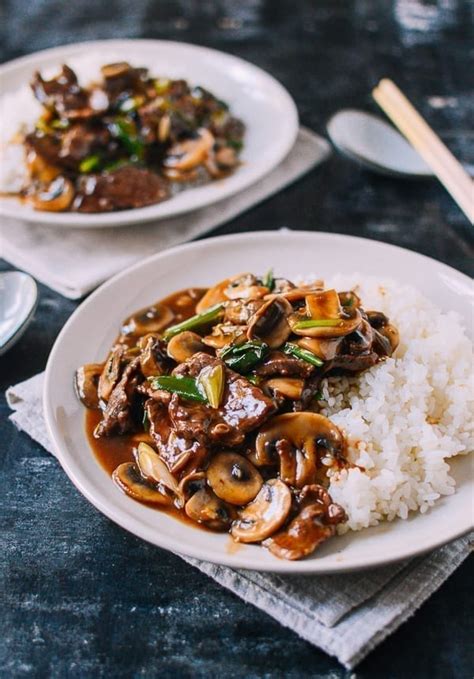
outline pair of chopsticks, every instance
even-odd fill
[[[382,79],[372,92],[374,99],[396,126],[423,158],[472,223],[474,222],[474,183],[462,166],[417,111],[396,85],[390,79]]]

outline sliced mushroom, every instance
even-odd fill
[[[301,398],[304,382],[302,379],[296,378],[283,377],[281,378],[272,378],[265,382],[265,386],[273,392],[286,398],[293,400],[297,400]]]
[[[232,300],[239,299],[252,300],[264,298],[268,293],[268,287],[262,285],[254,275],[250,273],[246,273],[232,278],[225,292],[227,298]]]
[[[48,188],[32,195],[30,200],[36,210],[54,212],[67,210],[70,206],[74,198],[75,192],[74,187],[71,181],[62,176],[58,176],[49,184]]]
[[[302,348],[310,351],[324,361],[332,360],[337,354],[343,338],[332,338],[328,339],[308,337],[304,337],[295,341],[296,344]]]
[[[352,290],[349,291],[343,291],[338,293],[339,300],[342,306],[347,307],[361,307],[361,300],[357,294]]]
[[[26,163],[27,169],[32,179],[37,180],[42,183],[50,183],[61,173],[61,169],[47,162],[44,157],[37,153],[32,149],[27,152]]]
[[[209,488],[203,488],[192,495],[185,505],[185,512],[188,517],[197,522],[204,525],[213,530],[220,531],[227,530],[235,517],[235,509],[231,506],[216,496],[214,492]]]
[[[264,543],[271,553],[280,558],[293,560],[302,558],[310,554],[323,542],[334,535],[336,530],[336,525],[346,521],[347,517],[342,507],[332,502],[331,498],[323,487],[314,485],[304,487],[301,496],[301,507],[298,514],[285,529],[268,539]]]
[[[278,415],[266,423],[260,430],[256,439],[256,456],[261,458],[270,457],[276,452],[280,459],[280,472],[281,478],[291,485],[299,488],[318,481],[323,482],[327,480],[327,470],[334,466],[339,467],[344,460],[343,453],[344,439],[339,429],[327,418],[319,414],[310,412],[299,412]]]
[[[121,330],[124,335],[140,336],[150,333],[155,333],[159,332],[169,325],[174,318],[174,314],[168,306],[160,304],[156,304],[141,310],[127,318],[124,322]]]
[[[78,397],[87,408],[94,409],[98,409],[99,405],[98,386],[100,377],[104,367],[104,363],[100,364],[87,364],[81,367],[76,371],[74,385]]]
[[[275,297],[260,307],[250,320],[247,335],[248,339],[259,339],[269,345],[270,348],[276,348],[285,343],[291,333],[291,329],[287,319],[293,311],[291,304],[284,297]]]
[[[211,334],[202,338],[202,342],[206,345],[215,349],[220,349],[231,343],[237,343],[239,339],[245,335],[246,327],[241,325],[233,325],[226,323],[214,325]]]
[[[229,323],[233,325],[246,325],[258,310],[266,304],[265,299],[253,299],[249,300],[241,299],[236,299],[228,302],[225,307],[224,318],[224,323]]]
[[[360,311],[356,308],[346,311],[342,311],[339,318],[332,318],[318,319],[310,318],[306,315],[296,312],[291,315],[288,320],[293,333],[300,336],[315,338],[323,338],[325,339],[343,337],[355,331],[361,323],[362,317]],[[320,321],[321,323],[312,327],[305,325],[306,321]]]
[[[215,156],[215,160],[218,166],[223,168],[228,169],[235,167],[239,162],[236,150],[228,146],[224,146],[216,151]]]
[[[134,456],[139,470],[144,479],[155,484],[161,488],[171,491],[174,495],[179,496],[179,490],[178,483],[169,470],[165,463],[161,460],[159,456],[151,446],[144,442],[140,442],[134,452]]]
[[[338,295],[335,289],[329,289],[308,294],[305,299],[307,313],[310,319],[340,319],[342,309]]]
[[[241,455],[230,452],[224,452],[216,455],[212,460],[207,471],[207,475],[208,483],[219,498],[234,505],[244,505],[254,499],[262,486],[263,482],[261,475],[251,462],[246,458]]]
[[[123,363],[123,359],[126,349],[125,345],[116,345],[112,349],[107,358],[98,383],[98,393],[99,399],[107,402],[109,399],[112,391],[120,379]]]
[[[193,495],[200,490],[206,487],[206,473],[202,471],[197,472],[193,472],[184,476],[179,483],[179,493],[185,502]]]
[[[164,343],[162,339],[151,333],[139,339],[140,340],[137,347],[140,352],[140,365],[142,373],[146,377],[151,377],[164,374],[168,364],[172,363],[168,359],[165,352]]]
[[[306,297],[310,294],[321,291],[323,287],[323,281],[316,281],[309,286],[299,285],[301,286],[291,288],[282,292],[278,292],[274,291],[266,296],[266,299],[270,299],[276,296],[281,296],[288,300],[291,303],[296,303],[306,299]]]
[[[187,171],[203,163],[214,144],[214,137],[208,129],[204,128],[200,128],[197,132],[196,138],[183,141],[176,144],[170,148],[168,155],[164,162],[165,167],[181,171]]]
[[[164,506],[169,506],[172,500],[166,495],[161,492],[153,485],[143,479],[134,463],[130,462],[126,462],[118,466],[114,471],[112,475],[113,481],[118,485],[121,490],[134,499],[146,503]]]
[[[225,292],[233,278],[229,278],[222,281],[208,290],[201,299],[196,306],[196,313],[201,313],[207,309],[219,303],[227,301],[228,299]]]
[[[239,518],[232,524],[231,533],[235,541],[247,543],[260,542],[276,532],[286,520],[290,512],[292,501],[291,492],[285,483],[278,479],[271,479],[262,486],[256,498],[239,513]]]
[[[178,363],[182,363],[187,359],[191,357],[196,353],[208,350],[199,335],[191,331],[185,331],[176,335],[169,340],[167,347],[167,355]]]

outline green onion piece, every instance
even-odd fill
[[[227,146],[234,149],[234,150],[238,152],[241,151],[244,145],[242,141],[233,139],[228,139],[226,143]]]
[[[59,129],[61,130],[68,129],[70,125],[69,121],[65,119],[56,119],[51,122],[51,127],[54,129]]]
[[[92,155],[83,159],[79,165],[79,171],[82,173],[87,173],[97,169],[100,164],[100,157],[97,155]]]
[[[164,94],[169,88],[171,83],[172,82],[168,79],[162,78],[157,78],[159,79],[154,80],[154,85],[156,93],[160,95]]]
[[[269,269],[267,273],[265,275],[262,282],[263,282],[263,286],[268,288],[270,292],[273,290],[274,286],[274,280],[273,269]]]
[[[287,342],[283,348],[284,353],[295,357],[303,360],[309,363],[318,367],[322,366],[325,363],[320,358],[310,351],[302,348],[295,344]]]
[[[134,156],[138,159],[142,158],[144,154],[144,145],[138,138],[136,132],[136,128],[132,121],[125,118],[117,118],[109,127],[110,130],[113,136],[120,140],[130,156]]]
[[[129,97],[122,102],[119,107],[122,112],[126,113],[134,111],[142,105],[144,101],[143,97]]]
[[[209,403],[211,407],[216,408],[220,406],[224,392],[225,380],[225,373],[223,364],[219,364],[214,366],[209,366],[202,370],[198,378],[198,383],[203,389]]]
[[[201,390],[198,383],[195,379],[189,377],[167,376],[160,376],[158,377],[151,378],[151,385],[153,389],[161,389],[172,393],[176,393],[180,396],[186,399],[206,403],[207,399],[205,395]]]
[[[229,345],[220,353],[220,357],[226,364],[230,368],[240,373],[245,374],[249,372],[255,365],[265,358],[269,350],[269,346],[265,343],[257,341],[250,341],[239,345]]]
[[[164,332],[163,337],[166,341],[170,339],[181,332],[189,330],[194,330],[207,325],[215,321],[221,317],[224,307],[222,302],[211,307],[205,311],[175,325],[171,326]]]
[[[243,376],[251,383],[256,386],[261,382],[261,377],[255,374],[255,373],[251,373]]]
[[[298,322],[293,326],[293,329],[298,330],[320,327],[337,327],[343,324],[341,319],[310,319]]]

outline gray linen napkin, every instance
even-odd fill
[[[258,607],[311,643],[334,656],[349,669],[355,667],[369,652],[413,614],[426,599],[441,585],[470,553],[470,535],[464,537],[430,554],[368,572],[327,576],[282,576],[232,569],[185,557],[186,561],[202,571],[246,601]],[[54,454],[43,417],[42,396],[43,374],[39,374],[9,389],[6,394],[8,403],[14,411],[10,417],[13,423]]]
[[[286,187],[328,157],[330,150],[328,142],[308,129],[300,128],[295,145],[286,158],[269,174],[254,185],[236,195],[205,208],[173,218],[147,224],[103,229],[71,229],[47,227],[4,219],[0,224],[0,255],[14,265],[28,272],[40,281],[69,298],[79,298],[113,275],[150,254],[192,239],[231,219]]]

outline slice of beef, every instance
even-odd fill
[[[161,202],[169,196],[169,188],[167,182],[155,173],[148,170],[130,166],[125,166],[112,172],[99,175],[91,175],[78,181],[78,192],[73,207],[80,212],[92,213],[143,207]]]
[[[66,160],[60,158],[61,147],[61,141],[58,135],[44,134],[37,131],[25,135],[25,144],[27,151],[32,150],[44,159],[48,164],[57,166],[70,167],[70,163]],[[74,162],[70,170],[75,166]]]
[[[119,63],[109,64],[102,67],[101,70],[104,80],[103,87],[111,103],[123,100],[125,97],[145,93],[148,80],[148,69],[144,68],[136,68],[125,62],[117,62]]]
[[[274,375],[300,377],[306,378],[310,376],[314,370],[314,366],[307,362],[296,358],[290,357],[279,351],[272,351],[260,366],[256,369],[256,373],[261,376],[269,377]]]
[[[110,133],[107,128],[99,125],[89,125],[85,123],[76,123],[62,135],[60,155],[62,160],[67,159],[73,164],[78,162],[100,150],[105,150],[111,139]]]
[[[81,119],[87,119],[101,114],[108,105],[106,97],[97,97],[95,92],[90,93],[79,85],[77,77],[73,70],[64,64],[60,73],[54,78],[48,81],[44,80],[39,72],[35,73],[31,83],[31,87],[37,100],[48,109],[54,111],[61,117],[72,120]]]
[[[265,395],[261,389],[251,383],[245,378],[224,366],[226,383],[221,405],[218,410],[202,404],[193,404],[183,400],[175,395],[171,400],[169,408],[171,420],[177,431],[183,433],[191,431],[193,436],[209,443],[236,446],[242,443],[247,433],[260,426],[275,410],[272,400]],[[221,360],[204,353],[199,352],[173,370],[174,375],[197,377],[206,366],[224,365]]]
[[[110,397],[103,413],[103,418],[94,431],[94,436],[98,438],[124,434],[131,431],[135,428],[136,421],[135,416],[135,410],[137,406],[137,395],[136,390],[143,378],[140,372],[140,364],[138,358],[131,361],[125,369],[119,381],[112,391]]]
[[[207,456],[207,449],[200,440],[192,437],[188,431],[182,434],[173,429],[166,403],[151,398],[145,404],[145,410],[149,425],[149,432],[153,439],[161,459],[165,462],[172,473],[189,473],[200,468]]]

